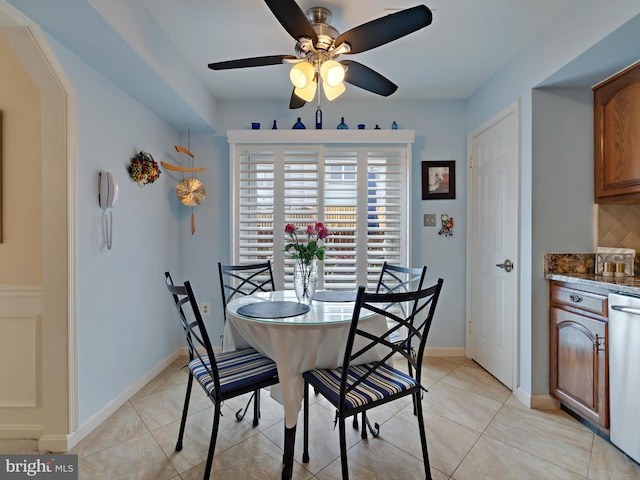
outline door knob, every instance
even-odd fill
[[[513,262],[509,259],[507,259],[503,262],[505,263],[497,264],[496,265],[497,267],[502,268],[507,272],[511,272],[512,271],[514,266]]]

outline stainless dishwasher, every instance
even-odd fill
[[[640,463],[640,304],[640,297],[626,294],[612,293],[609,297],[608,339],[609,373],[610,437],[611,442],[636,461]]]

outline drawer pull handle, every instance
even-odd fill
[[[583,298],[579,295],[573,294],[570,295],[570,300],[575,303],[578,303],[582,302]]]

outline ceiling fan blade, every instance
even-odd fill
[[[289,108],[292,109],[297,109],[303,107],[306,103],[306,101],[299,97],[295,94],[295,87],[293,91],[292,91]]]
[[[277,19],[285,29],[296,41],[303,37],[307,37],[311,39],[314,45],[318,42],[317,34],[308,19],[295,0],[265,0],[265,2]]]
[[[427,26],[431,24],[432,20],[432,11],[424,5],[421,5],[394,13],[384,17],[379,18],[356,27],[338,36],[334,44],[338,46],[345,42],[351,46],[350,54],[363,52],[377,47],[398,39]]]
[[[296,59],[297,57],[290,55],[272,55],[270,56],[264,56],[217,62],[208,64],[208,67],[213,70],[220,70],[242,68],[283,64],[285,59]]]
[[[347,67],[345,75],[344,81],[366,90],[386,97],[393,94],[399,87],[382,75],[360,63],[354,61],[346,60],[340,62],[343,66]]]

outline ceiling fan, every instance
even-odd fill
[[[338,56],[363,52],[396,40],[431,24],[432,20],[432,12],[424,4],[400,11],[365,23],[341,34],[330,24],[332,15],[328,9],[321,7],[311,7],[305,14],[294,0],[264,0],[282,26],[297,42],[295,48],[297,55],[275,55],[247,58],[211,63],[207,66],[213,70],[221,70],[272,65],[284,63],[293,65],[290,72],[290,77],[294,86],[289,107],[293,109],[302,107],[315,96],[317,86],[321,81],[326,98],[332,100],[345,91],[344,81],[381,96],[389,96],[397,90],[398,86],[379,73],[360,63],[350,60],[337,61]]]

